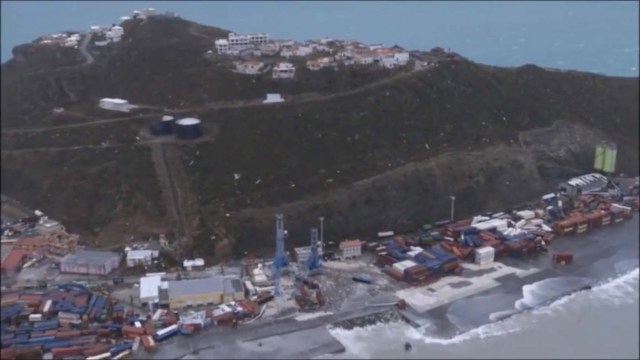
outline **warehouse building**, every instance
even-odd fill
[[[145,276],[140,279],[140,305],[147,305],[152,311],[154,304],[159,304],[160,300],[160,293],[162,289],[168,289],[168,282],[162,281],[162,277],[159,275],[155,275],[151,276]]]
[[[169,281],[168,288],[169,305],[172,310],[175,310],[191,306],[201,306],[215,304],[215,305],[236,300],[240,300],[245,299],[244,288],[240,279],[221,276],[216,276],[208,278],[195,279],[176,281]]]
[[[137,265],[150,265],[154,259],[158,258],[160,252],[156,250],[132,250],[128,248],[125,248],[126,256],[126,262],[128,267],[133,267]]]
[[[116,253],[106,251],[80,250],[72,254],[67,255],[60,261],[60,270],[64,273],[70,273],[96,275],[106,275],[120,266],[121,256]]]

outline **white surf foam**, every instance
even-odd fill
[[[424,336],[423,332],[430,324],[417,329],[410,326],[403,322],[380,324],[349,330],[330,327],[329,332],[344,345],[350,356],[356,356],[360,358],[370,358],[376,349],[368,345],[372,336],[383,342],[389,339],[396,339],[400,336],[404,336],[406,340],[421,341],[427,344],[451,345],[473,340],[479,340],[519,332],[530,326],[532,322],[537,322],[540,315],[552,315],[556,312],[563,312],[575,301],[595,301],[599,303],[604,303],[618,305],[634,301],[637,296],[637,285],[639,277],[639,269],[635,268],[626,274],[607,280],[587,291],[575,293],[561,298],[548,305],[525,312],[519,313],[502,321],[491,323],[474,329],[449,339],[443,339]],[[632,296],[635,292],[636,296]]]

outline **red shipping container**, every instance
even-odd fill
[[[75,347],[71,347],[53,348],[51,351],[52,354],[54,359],[62,358],[72,356],[77,356],[81,354],[82,348],[78,346],[73,346]]]
[[[67,339],[80,337],[82,334],[82,332],[78,330],[69,330],[65,331],[58,331],[58,332],[55,336],[56,339]]]
[[[146,335],[141,337],[141,341],[145,350],[149,352],[153,351],[155,349],[156,345],[156,344],[153,338],[149,335]]]
[[[126,325],[122,327],[122,333],[123,335],[127,335],[131,334],[132,335],[139,336],[144,335],[145,331],[146,330],[142,327],[138,327]]]
[[[0,351],[0,359],[4,360],[7,359],[11,359],[15,358],[15,348],[2,348]]]
[[[93,346],[82,351],[82,355],[86,357],[94,356],[102,354],[108,351],[110,347],[107,345],[103,344],[99,344],[94,346]]]

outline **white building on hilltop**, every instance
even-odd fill
[[[272,77],[275,79],[281,79],[294,78],[295,74],[295,68],[293,64],[291,63],[285,62],[281,62],[276,64],[273,68],[272,73]]]
[[[260,73],[264,66],[264,63],[254,60],[248,60],[246,61],[238,61],[234,63],[236,72],[244,74],[253,75],[260,74]]]
[[[254,47],[258,47],[267,44],[268,40],[268,35],[264,33],[245,34],[243,35],[232,33],[230,33],[227,39],[219,39],[215,41],[216,50],[217,50],[219,54],[238,54],[239,51]]]

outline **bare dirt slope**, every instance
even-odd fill
[[[222,258],[250,251],[273,252],[273,212],[284,211],[290,235],[289,245],[308,243],[308,227],[317,224],[317,216],[325,216],[325,238],[367,235],[383,229],[408,230],[449,215],[449,194],[456,194],[457,215],[464,216],[483,210],[500,208],[541,194],[565,177],[590,171],[594,144],[602,139],[614,141],[619,145],[618,171],[638,174],[638,78],[615,78],[586,73],[549,71],[532,65],[506,69],[477,64],[460,57],[442,59],[432,68],[403,74],[359,69],[310,73],[303,70],[295,81],[282,82],[233,74],[224,59],[203,58],[216,36],[226,36],[225,30],[197,26],[182,19],[125,23],[128,36],[116,47],[94,54],[95,62],[86,67],[74,54],[62,53],[51,62],[31,45],[16,51],[16,57],[2,67],[2,192],[43,211],[87,237],[107,242],[124,234],[145,235],[176,231],[180,223],[193,240],[185,252]],[[216,134],[194,143],[170,141],[164,144],[180,205],[165,200],[167,192],[163,172],[156,169],[144,129],[163,114],[163,106],[175,110],[177,116],[199,116],[207,134]],[[139,117],[95,110],[99,97],[124,97],[135,103],[149,105]],[[297,100],[269,106],[250,102],[273,91]],[[56,106],[63,106],[70,115],[54,117],[49,112]],[[173,210],[181,208],[183,219]]]

